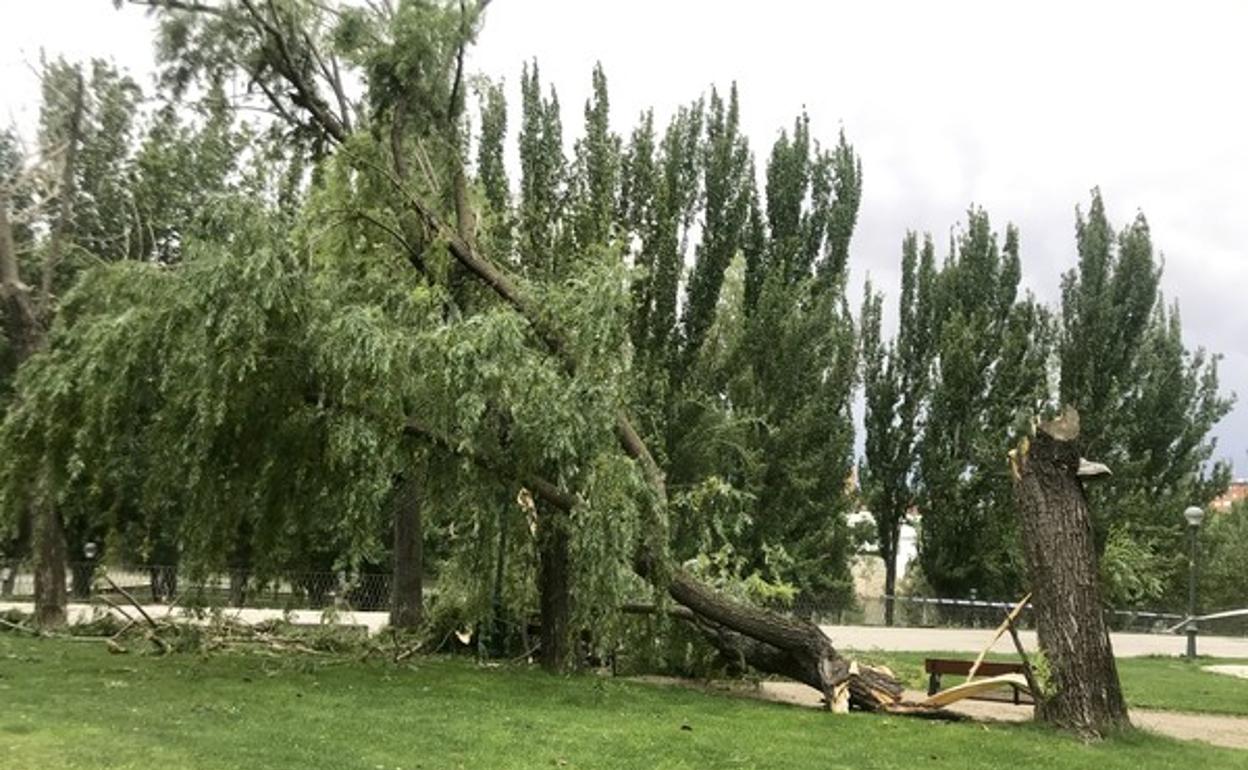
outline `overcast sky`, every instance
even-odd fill
[[[739,84],[744,124],[756,153],[764,157],[779,129],[806,108],[814,135],[830,144],[842,126],[864,160],[864,195],[850,262],[858,283],[867,274],[893,298],[897,291],[900,240],[907,228],[932,232],[942,252],[950,231],[972,203],[985,207],[999,228],[1012,221],[1021,228],[1025,284],[1044,300],[1057,301],[1059,275],[1074,264],[1073,211],[1099,185],[1115,227],[1144,211],[1165,261],[1163,292],[1181,303],[1187,342],[1223,353],[1223,389],[1248,396],[1248,116],[1243,79],[1248,70],[1248,3],[1234,2],[957,2],[804,2],[494,0],[473,62],[477,70],[507,80],[513,105],[522,61],[537,57],[545,81],[558,87],[567,130],[577,129],[594,61],[602,61],[608,75],[614,125],[626,135],[640,110],[652,105],[660,117],[716,85]],[[42,48],[50,55],[111,57],[145,81],[150,68],[150,24],[138,10],[114,11],[110,0],[43,0],[12,5],[0,30],[0,121],[29,129],[37,110],[38,84],[31,70]],[[1218,455],[1236,462],[1238,475],[1248,475],[1248,407],[1245,402],[1218,426]]]

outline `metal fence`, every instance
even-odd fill
[[[113,600],[124,599],[113,583],[143,603],[163,604],[173,602],[184,607],[238,607],[298,610],[337,607],[363,611],[388,609],[391,590],[391,575],[368,573],[287,571],[278,574],[260,575],[241,570],[212,573],[200,573],[171,566],[151,565],[102,567],[98,564],[75,563],[67,571],[70,600],[86,602],[102,595]],[[10,563],[0,565],[0,602],[33,602],[34,578],[28,564]]]
[[[1011,602],[953,598],[898,596],[894,598],[894,625],[902,627],[996,628],[1015,605]],[[799,598],[789,610],[793,614],[824,624],[880,626],[885,625],[886,597],[882,596],[856,597],[854,603],[822,601],[816,598]],[[1172,633],[1174,626],[1186,618],[1185,614],[1143,609],[1106,609],[1106,619],[1112,631],[1146,633]],[[1201,633],[1234,636],[1248,635],[1248,617],[1201,622]],[[1034,617],[1030,603],[1020,613],[1015,624],[1021,628],[1034,628]]]
[[[67,575],[71,601],[87,602],[100,595],[115,601],[127,601],[102,575],[143,603],[163,604],[173,602],[184,607],[238,607],[289,610],[338,608],[359,611],[385,611],[389,606],[392,579],[390,574],[372,573],[289,571],[264,576],[240,570],[204,574],[178,567],[153,565],[107,566],[84,562],[70,565]],[[996,628],[1014,603],[974,599],[898,596],[894,600],[894,625],[902,627]],[[823,624],[884,626],[886,596],[867,596],[848,602],[801,596],[786,612]],[[1150,610],[1120,609],[1105,611],[1111,630],[1142,633],[1169,633],[1187,617],[1183,614]],[[28,563],[0,562],[0,602],[33,602],[34,578]],[[1248,617],[1241,616],[1200,623],[1201,633],[1230,636],[1248,636]],[[1020,628],[1034,628],[1033,612],[1028,604],[1015,621]]]

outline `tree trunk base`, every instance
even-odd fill
[[[1070,408],[1060,419],[1039,426],[1035,436],[1010,453],[1018,510],[1022,522],[1024,549],[1032,588],[1038,638],[1051,670],[1051,690],[1037,698],[1037,719],[1094,738],[1130,725],[1102,607],[1098,565],[1086,497],[1078,474],[1081,460],[1077,445],[1080,417]]]
[[[413,477],[403,481],[396,491],[393,510],[394,530],[393,580],[390,601],[390,626],[397,629],[411,629],[420,627],[423,623],[423,520],[417,479]]]
[[[59,511],[46,503],[35,510],[36,519],[33,526],[35,553],[34,580],[35,615],[37,625],[42,628],[53,628],[65,625],[67,604],[67,548],[63,524]]]
[[[539,661],[545,670],[555,673],[565,672],[571,664],[571,643],[570,636],[571,610],[569,538],[566,528],[566,513],[547,510],[539,521],[539,596],[541,620]]]

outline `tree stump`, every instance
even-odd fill
[[[1081,460],[1078,448],[1079,416],[1071,407],[1059,419],[1039,425],[1034,437],[1025,440],[1010,455],[1017,507],[1021,520],[1026,562],[1031,582],[1039,643],[1049,665],[1051,680],[1045,693],[1037,698],[1036,718],[1091,738],[1130,725],[1103,610],[1098,568],[1087,501],[1079,474]]]

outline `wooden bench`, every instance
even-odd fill
[[[940,690],[941,676],[945,674],[965,676],[969,673],[973,664],[972,660],[944,659],[927,658],[925,662],[925,673],[929,674],[928,696],[933,695]],[[1025,674],[1025,667],[1020,663],[995,662],[983,661],[976,671],[976,677],[989,677],[1012,673]],[[1013,693],[1012,701],[1015,705],[1034,702],[1030,695],[1016,686],[1011,686]],[[981,696],[971,699],[990,700],[1003,700],[989,696]]]

